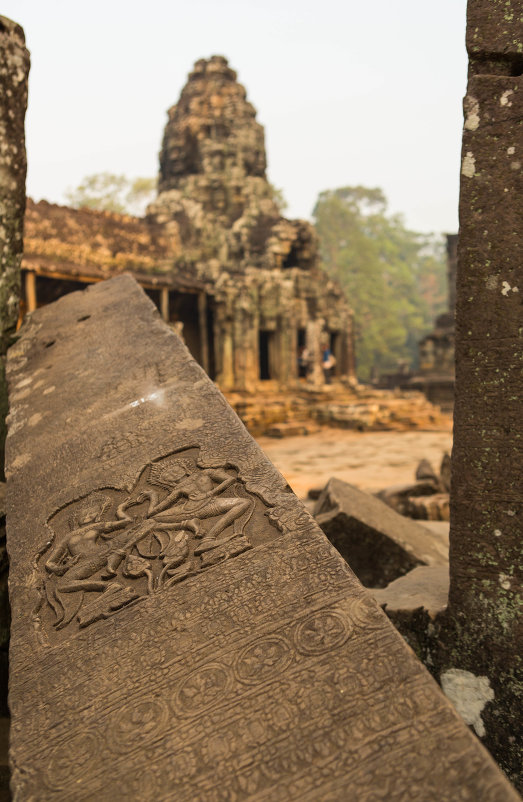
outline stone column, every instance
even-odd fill
[[[2,222],[0,229],[0,480],[3,476],[5,430],[4,421],[7,410],[7,393],[4,376],[4,358],[15,330],[19,312],[20,288],[20,267],[23,245],[23,222],[25,207],[26,158],[24,128],[28,91],[29,53],[25,47],[25,39],[22,27],[0,15],[0,215]]]
[[[252,310],[251,327],[248,333],[248,346],[250,358],[249,374],[248,379],[248,389],[254,392],[258,386],[259,380],[259,335],[260,323],[259,300],[259,293],[257,290],[256,303]]]
[[[321,339],[323,328],[323,319],[309,320],[306,326],[306,346],[309,354],[311,367],[307,377],[309,383],[318,388],[323,386],[324,382],[324,377],[321,362],[322,357],[321,348]]]
[[[280,328],[281,332],[280,341],[281,348],[279,384],[285,386],[297,380],[297,357],[298,353],[297,340],[297,328],[294,316],[289,309],[282,317]]]
[[[209,374],[209,349],[208,338],[207,315],[207,301],[205,292],[200,292],[198,295],[198,316],[200,340],[200,350],[201,364],[206,373]]]
[[[160,289],[161,299],[161,315],[164,322],[168,323],[170,319],[169,291],[170,290],[166,287]]]
[[[25,274],[25,295],[27,307],[27,312],[33,312],[37,307],[36,277],[34,272],[28,270]]]
[[[15,330],[18,317],[21,285],[20,268],[23,246],[23,221],[25,209],[26,152],[25,147],[24,124],[27,105],[30,57],[25,45],[24,33],[22,27],[0,15],[0,244],[0,498],[4,497],[4,449],[6,436],[5,423],[8,407],[4,360]],[[8,657],[10,622],[7,581],[8,562],[6,557],[4,505],[2,501],[0,512],[0,716],[7,715]],[[2,774],[0,778],[0,793],[9,795],[6,776]]]
[[[484,725],[477,731],[509,776],[521,786],[523,685],[521,555],[523,528],[523,502],[521,478],[523,474],[523,313],[523,230],[522,166],[523,162],[523,80],[521,76],[523,40],[517,3],[499,3],[492,0],[469,0],[467,38],[470,66],[468,87],[464,105],[465,118],[462,155],[456,317],[456,391],[452,469],[449,620],[451,628],[446,667],[463,690],[473,688]]]
[[[233,322],[227,319],[224,322],[222,332],[222,348],[221,352],[222,370],[217,380],[222,390],[232,390],[234,386],[234,349]]]

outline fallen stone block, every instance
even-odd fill
[[[420,565],[442,564],[448,561],[448,552],[441,543],[435,542],[427,530],[410,519],[402,517],[378,499],[334,477],[329,482],[317,502],[314,512],[316,520],[331,542],[349,564],[365,587],[384,587],[394,580]]]
[[[7,445],[8,533],[12,619],[10,696],[12,789],[16,800],[132,800],[309,802],[375,799],[399,800],[518,799],[503,776],[378,607],[293,494],[175,334],[162,323],[152,303],[129,277],[121,276],[37,310],[26,323],[9,359],[10,415]]]
[[[450,518],[449,497],[449,493],[438,493],[425,496],[408,497],[405,502],[403,514],[413,519],[422,520],[443,521],[448,522]]]
[[[277,438],[281,438],[295,436],[306,436],[318,432],[320,427],[311,422],[305,421],[290,421],[276,424],[268,428],[264,433],[265,436]]]
[[[409,499],[419,496],[429,496],[438,492],[438,486],[432,479],[421,479],[414,482],[399,484],[390,486],[376,493],[376,497],[382,501],[394,510],[401,515],[408,515],[407,511],[409,507]]]
[[[420,609],[424,610],[429,618],[433,620],[446,609],[448,601],[449,573],[448,565],[434,565],[430,566],[418,566],[406,575],[395,580],[383,589],[374,589],[371,594],[396,624],[396,616],[409,616],[412,612]]]
[[[426,459],[422,459],[418,465],[415,474],[416,480],[420,480],[425,479],[432,480],[437,486],[439,481],[438,477],[429,461]]]
[[[451,458],[449,454],[445,453],[442,459],[440,470],[440,481],[442,490],[448,493],[450,492],[451,482]]]
[[[372,595],[421,661],[430,669],[438,661],[437,620],[448,608],[449,570],[445,565],[417,566],[406,575],[395,580],[385,588],[372,590]]]
[[[309,489],[307,493],[307,497],[309,500],[316,501],[319,499],[324,489],[324,487],[314,487]]]

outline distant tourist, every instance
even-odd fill
[[[324,375],[324,379],[326,384],[331,384],[331,376],[332,368],[336,365],[336,360],[330,349],[328,345],[324,345],[322,349],[322,366]]]

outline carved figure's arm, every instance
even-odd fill
[[[127,517],[125,519],[104,523],[98,525],[98,532],[104,539],[108,539],[107,535],[114,533],[115,534],[120,530],[126,527],[129,522],[133,520]]]
[[[214,481],[220,483],[207,494],[209,496],[214,496],[218,495],[236,482],[236,477],[232,477],[223,471],[210,469],[208,472],[209,477]]]
[[[97,531],[103,536],[118,531],[126,527],[128,524],[133,522],[133,519],[125,512],[130,505],[134,502],[130,499],[126,499],[117,507],[116,514],[117,520],[96,524]],[[108,539],[105,536],[104,539]]]
[[[66,572],[71,565],[72,560],[64,563],[63,560],[69,552],[68,548],[63,545],[59,545],[54,548],[46,562],[45,567],[48,572],[60,576],[66,573]]]
[[[175,488],[163,501],[157,502],[157,494],[153,491],[149,491],[141,495],[145,496],[149,496],[151,500],[148,513],[148,517],[153,516],[168,509],[170,507],[180,498],[187,495],[187,493],[179,489]]]
[[[161,530],[174,531],[186,530],[191,531],[198,536],[200,532],[200,530],[197,524],[194,520],[186,520],[179,522],[166,522],[162,521],[158,523],[161,528]]]
[[[116,511],[116,515],[117,519],[125,524],[130,522],[133,520],[124,512],[130,505],[131,501],[130,499],[126,499],[119,505]]]

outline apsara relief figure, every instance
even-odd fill
[[[193,455],[186,452],[162,459],[144,468],[131,494],[108,487],[72,504],[51,517],[49,524],[55,533],[53,541],[40,557],[39,565],[44,574],[43,582],[45,599],[52,614],[52,628],[62,630],[75,620],[80,627],[112,614],[126,605],[193,575],[206,566],[209,552],[217,549],[215,563],[251,548],[246,529],[252,517],[256,501],[245,489],[235,469],[228,467],[201,467]]]

